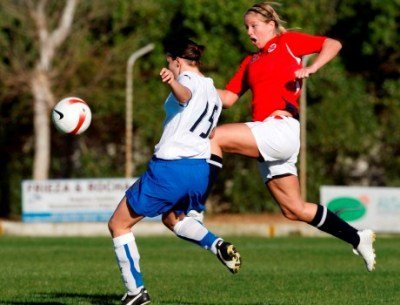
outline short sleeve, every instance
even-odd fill
[[[180,74],[178,78],[178,82],[187,88],[191,91],[192,95],[194,94],[195,86],[195,82],[193,76],[188,73],[183,72],[185,73]]]
[[[285,35],[285,41],[288,46],[295,56],[300,57],[311,54],[320,52],[325,41],[328,38],[324,36],[316,36],[298,32],[286,32]]]
[[[234,75],[230,80],[226,86],[225,89],[230,91],[238,95],[242,95],[243,94],[249,89],[247,81],[246,76],[247,67],[252,57],[252,56],[249,55],[242,61],[238,69]]]

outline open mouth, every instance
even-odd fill
[[[250,38],[250,40],[254,43],[258,42],[257,41],[257,39],[255,38]]]

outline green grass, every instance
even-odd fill
[[[357,305],[399,304],[400,292],[398,287],[400,272],[400,237],[378,238],[376,245],[378,258],[377,270],[371,274],[367,272],[361,259],[353,255],[349,246],[333,238],[303,238],[299,237],[270,239],[251,237],[233,237],[229,239],[236,245],[243,257],[243,267],[239,274],[231,275],[213,255],[198,247],[171,236],[172,237],[137,237],[137,241],[142,258],[141,267],[145,283],[152,298],[152,304],[194,304],[207,305],[211,304],[294,305],[304,304],[328,305],[332,304]],[[0,304],[118,304],[124,290],[114,255],[111,239],[105,238],[32,238],[0,237]]]

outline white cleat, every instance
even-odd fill
[[[360,237],[360,242],[356,249],[353,249],[353,251],[356,255],[360,255],[364,260],[367,270],[371,272],[375,269],[376,259],[375,261],[376,256],[373,244],[376,238],[376,234],[371,230],[363,230],[357,232]]]

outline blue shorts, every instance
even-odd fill
[[[183,212],[186,213],[191,210],[203,211],[208,189],[210,169],[206,159],[192,159],[164,160],[153,157],[149,163],[147,171],[126,191],[126,196],[128,204],[136,214],[148,217],[154,217],[173,210],[179,214]]]

